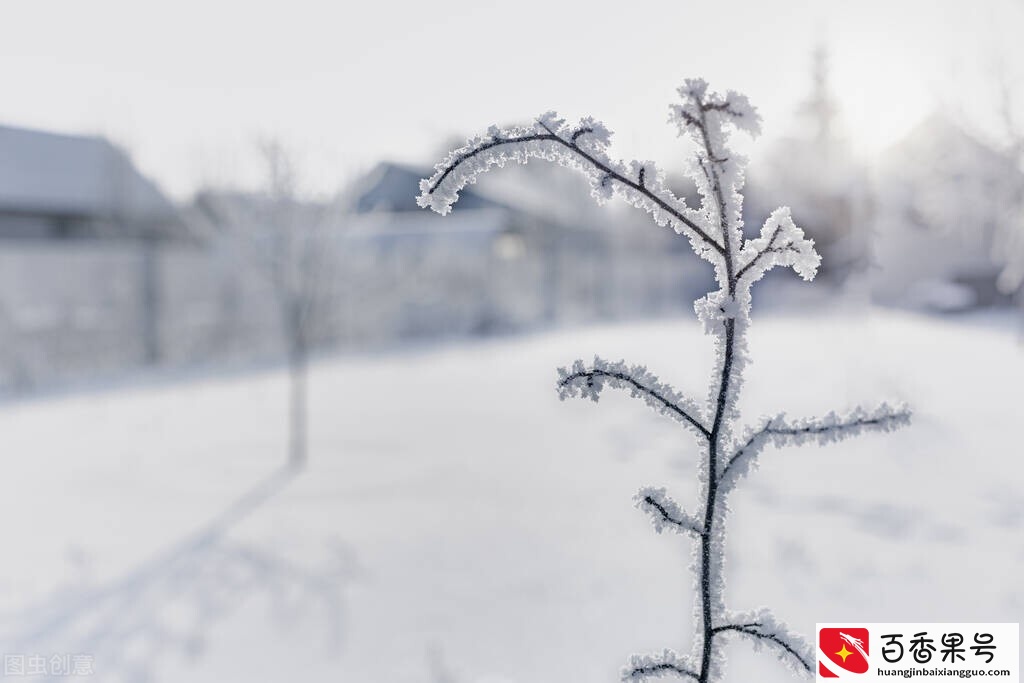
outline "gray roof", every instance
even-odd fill
[[[416,198],[420,193],[419,184],[421,179],[433,174],[433,170],[412,168],[403,165],[385,161],[378,164],[361,182],[356,192],[355,209],[357,213],[384,212],[423,212],[416,202]],[[460,193],[459,206],[461,210],[507,208],[504,204],[481,195],[470,188],[464,188]]]
[[[155,185],[137,171],[126,154],[101,137],[65,135],[0,125],[0,212],[96,218],[137,225],[143,223],[177,223],[176,210]]]

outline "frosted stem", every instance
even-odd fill
[[[701,540],[701,605],[703,640],[700,672],[698,679],[700,683],[707,683],[710,674],[712,651],[712,582],[717,583],[717,577],[712,577],[713,532],[716,520],[716,499],[719,479],[716,474],[720,437],[729,396],[729,380],[731,376],[735,342],[735,320],[727,320],[725,326],[725,352],[713,425],[709,441],[707,468],[708,479],[705,506],[705,516]]]
[[[713,576],[714,530],[717,509],[716,500],[718,489],[718,458],[723,427],[729,402],[730,380],[732,374],[736,340],[736,318],[729,318],[724,321],[724,355],[712,427],[709,438],[705,516],[701,539],[701,606],[703,635],[699,683],[707,683],[710,676],[713,651],[713,589],[721,583],[719,577]],[[699,119],[695,120],[691,117],[689,123],[699,130],[707,159],[706,164],[702,164],[709,177],[714,200],[723,236],[723,254],[726,282],[722,283],[730,298],[735,297],[736,287],[735,267],[728,211],[722,188],[719,167],[726,159],[713,145],[708,131],[706,113],[708,109],[708,102],[698,101]]]
[[[777,634],[764,632],[758,629],[762,626],[759,622],[749,624],[733,624],[716,627],[713,631],[715,635],[727,631],[735,631],[742,634],[769,642],[782,649],[798,663],[800,667],[808,672],[813,672],[813,667],[809,660],[793,646],[786,642],[784,638]]]

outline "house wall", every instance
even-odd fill
[[[0,214],[0,237],[9,238],[46,238],[54,236],[58,230],[59,224],[55,217],[36,215]]]
[[[224,235],[199,246],[107,240],[0,240],[0,394],[112,375],[149,365],[173,367],[280,358],[284,345],[277,295],[264,269],[238,241]],[[539,241],[538,233],[522,235],[522,251],[496,248],[497,231],[478,240],[405,239],[383,243],[341,236],[316,246],[327,254],[311,335],[315,347],[374,349],[404,340],[502,333],[540,326],[688,311],[703,282],[688,255],[657,249],[612,248],[596,240],[588,250],[570,240],[559,246]]]

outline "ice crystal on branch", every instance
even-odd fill
[[[777,620],[769,610],[762,608],[755,611],[727,616],[726,623],[713,629],[715,634],[733,634],[745,636],[753,642],[755,650],[766,648],[797,673],[806,675],[813,672],[814,652],[811,646],[804,638],[790,631],[786,624]]]
[[[587,117],[572,126],[552,112],[541,115],[530,125],[508,128],[492,127],[449,154],[420,185],[419,205],[445,215],[457,200],[461,189],[491,168],[541,158],[581,172],[589,179],[593,196],[601,203],[616,195],[650,214],[656,225],[669,226],[687,237],[696,254],[713,264],[718,288],[694,302],[695,313],[714,342],[716,354],[706,401],[701,405],[664,383],[643,366],[596,359],[589,366],[580,361],[558,371],[558,396],[598,400],[606,387],[621,389],[689,429],[703,451],[697,475],[700,490],[698,514],[689,514],[661,488],[645,487],[633,498],[637,507],[648,514],[656,532],[673,531],[691,537],[695,547],[696,638],[689,657],[666,649],[659,655],[633,655],[623,673],[624,681],[643,681],[660,677],[691,678],[701,683],[720,680],[725,666],[720,641],[731,634],[771,650],[799,674],[812,673],[812,653],[806,643],[765,610],[739,615],[725,609],[724,584],[726,496],[756,463],[756,457],[766,445],[797,445],[811,441],[823,444],[868,431],[890,431],[910,421],[906,407],[857,408],[842,416],[832,412],[821,418],[789,421],[781,414],[734,438],[733,430],[738,418],[737,403],[747,357],[746,334],[750,322],[751,288],[769,269],[788,266],[807,281],[814,277],[821,260],[812,243],[794,223],[786,206],[769,215],[756,239],[743,239],[742,191],[746,160],[727,147],[733,130],[758,135],[761,120],[745,96],[731,91],[721,94],[710,92],[704,80],[690,79],[678,90],[682,102],[670,106],[670,121],[697,146],[688,170],[700,195],[700,207],[690,207],[665,186],[664,173],[649,161],[618,161],[608,155],[611,133],[600,121]]]
[[[702,532],[702,523],[695,517],[683,511],[673,499],[669,498],[665,488],[644,487],[633,497],[638,508],[650,514],[652,525],[657,533],[669,530],[679,533],[688,533],[700,536]]]
[[[642,365],[629,366],[623,361],[614,363],[595,357],[593,365],[587,368],[580,359],[570,368],[558,368],[558,389],[560,400],[570,397],[588,398],[597,402],[605,385],[626,390],[634,397],[642,399],[657,412],[688,425],[705,437],[710,431],[698,418],[700,414],[697,404],[684,397],[668,385],[661,382]]]
[[[844,415],[838,415],[833,411],[820,418],[804,418],[787,422],[784,414],[768,419],[761,428],[748,430],[731,457],[722,468],[720,478],[725,488],[730,488],[756,465],[757,456],[764,447],[770,444],[778,446],[797,445],[813,442],[824,445],[859,435],[865,431],[889,432],[909,424],[911,413],[905,405],[893,407],[883,402],[873,411],[858,407]]]
[[[628,665],[622,671],[622,680],[628,682],[640,682],[665,677],[680,677],[697,679],[698,675],[689,657],[679,655],[672,650],[666,649],[659,655],[632,655]]]
[[[806,280],[813,280],[822,259],[814,249],[814,241],[804,237],[803,231],[794,224],[789,207],[781,207],[772,212],[762,228],[760,237],[746,242],[738,257],[740,268],[736,275],[741,283],[748,287],[762,277],[767,271],[776,266],[785,266],[792,267],[796,273]]]

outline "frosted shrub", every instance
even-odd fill
[[[695,310],[717,350],[707,398],[702,403],[683,396],[643,367],[596,358],[590,366],[579,360],[558,372],[559,396],[598,399],[606,387],[623,389],[689,430],[701,445],[700,505],[696,514],[686,512],[663,488],[645,487],[635,497],[636,505],[650,516],[656,532],[672,531],[692,538],[696,552],[697,636],[690,655],[670,651],[632,656],[623,672],[623,681],[637,681],[668,675],[695,679],[701,683],[720,679],[724,669],[721,641],[731,635],[745,636],[775,652],[798,672],[812,673],[813,653],[808,644],[765,609],[742,613],[726,609],[723,599],[724,530],[728,496],[741,478],[750,471],[764,446],[836,441],[869,430],[889,431],[908,422],[909,410],[884,404],[872,409],[858,408],[842,416],[833,412],[819,418],[792,420],[781,414],[746,428],[738,428],[737,401],[747,360],[746,333],[750,322],[751,286],[775,266],[791,267],[807,281],[813,278],[821,260],[812,243],[794,223],[788,208],[774,210],[755,239],[743,239],[741,215],[745,160],[726,146],[733,128],[755,136],[760,130],[759,116],[745,96],[730,91],[724,95],[708,92],[706,82],[695,78],[678,89],[683,103],[671,106],[670,120],[697,145],[688,170],[702,198],[698,207],[690,207],[666,187],[663,173],[651,161],[622,163],[607,154],[611,132],[591,117],[571,126],[551,112],[543,115],[531,126],[502,129],[495,126],[445,157],[432,177],[421,182],[418,204],[445,215],[457,200],[459,191],[491,167],[538,158],[582,171],[590,180],[594,197],[601,203],[617,194],[631,204],[648,212],[659,226],[669,226],[688,239],[697,256],[712,263],[719,288],[696,301]]]

